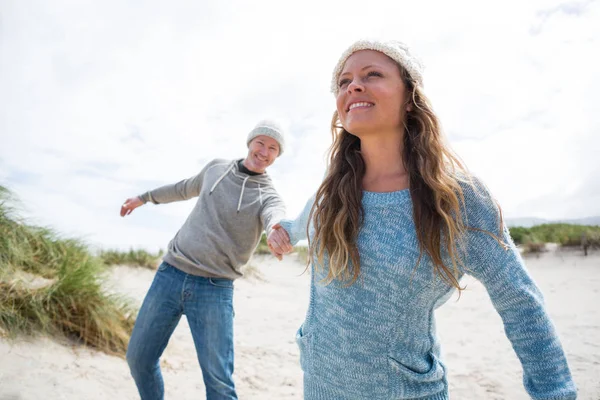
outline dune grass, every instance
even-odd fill
[[[543,251],[546,243],[557,243],[564,247],[580,247],[593,248],[600,248],[600,226],[588,226],[568,224],[543,224],[531,227],[532,228],[516,227],[509,228],[511,236],[516,244],[522,245],[526,252],[538,252]]]
[[[243,279],[252,281],[256,281],[267,282],[266,278],[258,265],[251,259],[241,270],[243,274]]]
[[[16,214],[11,205],[15,203],[8,190],[0,185],[0,330],[11,337],[21,334],[43,333],[71,338],[110,354],[124,355],[134,321],[133,311],[128,302],[116,295],[110,295],[103,291],[101,284],[105,268],[101,260],[91,255],[86,245],[79,240],[62,238],[50,229],[27,225]]]
[[[141,249],[136,250],[132,249],[127,252],[116,250],[104,250],[100,251],[99,256],[105,265],[121,265],[136,266],[156,270],[160,262],[160,259],[164,253],[161,249],[157,254],[153,254],[145,250]]]
[[[255,254],[262,255],[270,254],[269,248],[267,244],[267,237],[265,233],[263,232],[259,243],[255,251]]]
[[[303,263],[307,263],[308,259],[308,247],[306,246],[295,246],[294,249],[295,254],[296,252],[297,259],[298,261]]]

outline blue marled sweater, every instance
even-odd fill
[[[304,398],[308,400],[406,399],[445,400],[449,398],[446,368],[440,358],[440,347],[435,329],[434,310],[446,302],[453,292],[452,288],[434,275],[431,261],[425,256],[412,276],[419,253],[415,228],[412,216],[412,201],[408,190],[386,193],[363,192],[364,222],[357,241],[361,259],[360,278],[349,288],[336,281],[328,285],[320,283],[327,272],[316,273],[313,264],[310,302],[305,321],[297,334],[304,374]],[[469,273],[485,285],[495,308],[502,318],[506,333],[523,367],[525,388],[534,400],[576,399],[576,392],[562,347],[544,307],[542,295],[530,277],[518,252],[505,228],[503,240],[511,245],[507,251],[486,233],[468,231],[465,263]],[[486,191],[480,192],[467,187],[465,191],[467,225],[498,233],[498,211]],[[293,243],[305,238],[309,212],[314,199],[310,199],[297,220],[282,222]]]

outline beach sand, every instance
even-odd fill
[[[309,276],[294,255],[289,257],[281,263],[271,257],[255,257],[251,263],[262,273],[263,279],[252,278],[235,281],[235,378],[240,399],[302,399],[302,377],[294,335],[303,320],[308,302]],[[125,360],[64,341],[46,338],[22,339],[15,341],[0,338],[0,400],[77,399],[139,399]],[[467,288],[458,302],[456,295],[436,312],[437,329],[442,345],[443,358],[448,368],[451,399],[505,399],[512,400],[529,399],[522,385],[520,364],[504,334],[502,324],[481,284],[472,279],[466,279]],[[579,252],[554,251],[525,259],[528,267],[544,294],[548,310],[557,328],[567,355],[582,400],[600,400],[600,253],[596,252],[585,258]],[[183,317],[162,358],[166,399],[198,399],[204,397],[203,383],[188,325]],[[118,266],[113,268],[108,285],[113,290],[124,294],[140,305],[155,273],[147,269]]]

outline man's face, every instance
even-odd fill
[[[263,135],[259,135],[250,142],[249,147],[248,154],[243,164],[251,171],[259,173],[264,173],[267,167],[269,167],[275,160],[278,156],[280,150],[278,142],[274,139],[268,136]]]

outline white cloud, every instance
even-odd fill
[[[271,117],[285,119],[290,127],[290,148],[270,171],[293,217],[322,179],[325,152],[330,140],[329,123],[335,104],[328,90],[331,69],[346,46],[361,36],[388,36],[408,41],[426,62],[426,89],[454,146],[470,167],[488,183],[503,205],[507,216],[535,215],[548,218],[600,215],[599,190],[593,185],[600,177],[596,156],[600,152],[599,118],[595,109],[600,91],[599,62],[591,56],[599,43],[600,8],[597,2],[566,3],[539,0],[527,2],[432,1],[407,3],[393,1],[368,4],[359,1],[289,3],[274,1],[179,2],[175,5],[156,1],[137,5],[117,1],[97,2],[3,2],[0,38],[0,181],[15,190],[36,222],[53,225],[60,231],[81,235],[103,246],[163,248],[191,208],[191,202],[139,209],[125,220],[116,215],[122,200],[156,186],[190,177],[214,156],[229,158],[245,156],[245,135],[260,118]]]

